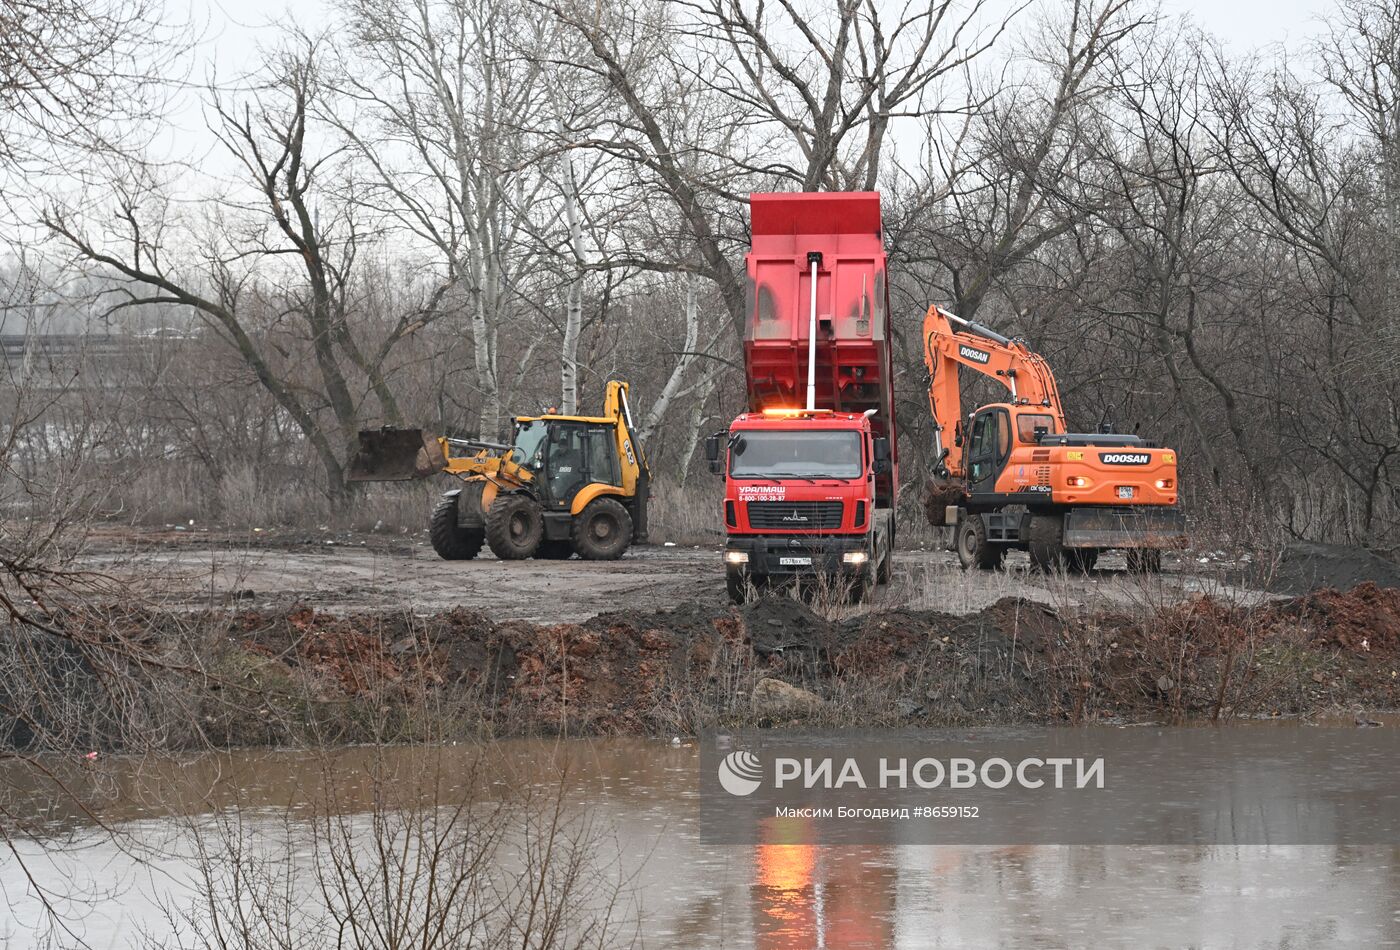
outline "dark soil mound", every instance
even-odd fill
[[[1298,541],[1289,544],[1268,587],[1271,592],[1299,595],[1326,588],[1347,591],[1360,584],[1370,582],[1381,588],[1400,588],[1400,565],[1361,548]]]
[[[741,608],[740,612],[754,653],[760,656],[781,655],[794,651],[816,654],[830,642],[832,627],[830,623],[815,613],[801,601],[786,596],[767,596],[759,599]]]

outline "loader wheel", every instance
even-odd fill
[[[543,534],[543,517],[539,505],[530,497],[520,494],[499,495],[486,514],[485,538],[493,553],[502,560],[524,559],[533,556],[540,545]]]
[[[1033,514],[1027,543],[1032,564],[1044,573],[1052,573],[1065,570],[1068,565],[1068,554],[1063,545],[1063,516],[1058,514]]]
[[[572,533],[574,548],[581,557],[588,560],[613,560],[621,557],[631,543],[633,528],[632,519],[624,506],[612,498],[598,498],[588,504],[574,521]]]
[[[1128,571],[1132,573],[1160,573],[1162,566],[1161,551],[1154,549],[1131,549],[1125,552]]]
[[[956,548],[960,563],[965,570],[974,566],[984,570],[995,570],[1003,564],[1007,547],[989,543],[986,536],[986,525],[980,514],[967,513],[959,520],[956,537]]]
[[[484,541],[484,531],[480,528],[465,528],[458,525],[458,497],[454,495],[441,500],[431,515],[429,536],[433,548],[440,557],[447,560],[462,560],[476,558]]]
[[[541,542],[535,554],[535,558],[560,560],[570,558],[574,554],[571,542],[567,540],[546,540]]]

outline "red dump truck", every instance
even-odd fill
[[[746,258],[749,292],[744,343],[748,410],[705,443],[711,469],[727,478],[723,514],[727,535],[724,557],[729,595],[737,602],[762,583],[805,575],[840,579],[858,600],[891,576],[897,470],[889,305],[878,193],[752,194],[751,198],[751,249]]]

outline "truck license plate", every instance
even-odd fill
[[[811,557],[780,557],[779,562],[781,566],[810,566],[812,562]]]
[[[1135,491],[1134,486],[1119,486],[1117,490],[1118,497],[1121,499],[1129,499],[1134,497]]]

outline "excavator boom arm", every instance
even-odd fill
[[[954,434],[962,415],[958,368],[966,366],[998,382],[1010,392],[1012,403],[1045,407],[1053,416],[1060,431],[1064,431],[1064,417],[1056,381],[1046,361],[1020,341],[1007,338],[985,327],[941,310],[935,304],[927,311],[923,327],[924,355],[929,377],[929,405],[935,428],[935,445],[941,459],[936,467],[941,473],[959,479],[964,476],[963,450]]]

